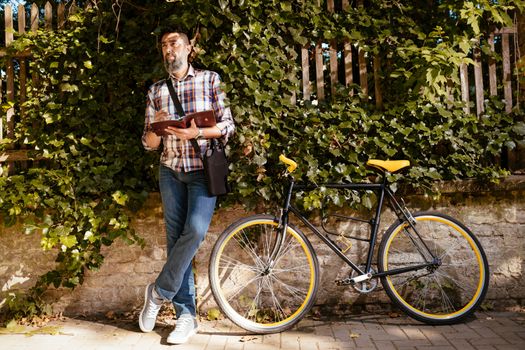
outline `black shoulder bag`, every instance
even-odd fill
[[[203,156],[201,153],[200,147],[196,139],[190,139],[192,145],[196,153],[202,160],[207,180],[208,191],[210,195],[215,196],[227,194],[230,190],[230,187],[228,183],[228,163],[225,152],[224,145],[216,139],[211,139],[209,148],[208,148]],[[166,81],[172,99],[175,105],[178,114],[181,118],[185,116],[185,113],[178,98],[170,78],[169,77]]]

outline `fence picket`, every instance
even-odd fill
[[[25,7],[22,5],[18,5],[18,31],[20,34],[24,34],[25,32],[26,23],[25,16]]]
[[[316,75],[317,100],[321,100],[321,101],[325,99],[324,88],[324,68],[322,44],[320,40],[316,43],[315,50]]]
[[[469,86],[468,69],[467,64],[463,63],[462,63],[460,67],[460,75],[461,89],[461,93],[462,101],[465,102],[464,112],[467,114],[470,114],[470,105]]]
[[[308,46],[305,46],[301,48],[301,55],[302,77],[302,82],[303,98],[305,101],[309,101],[311,96],[310,87],[310,80],[309,71],[310,67],[309,60],[309,53]]]
[[[360,85],[364,95],[368,95],[367,64],[365,53],[363,49],[359,47],[358,50],[358,63],[359,67]]]
[[[65,5],[64,3],[60,3],[57,8],[57,13],[58,21],[57,25],[58,29],[63,29],[65,24]]]
[[[345,74],[345,83],[347,87],[353,84],[353,66],[352,49],[351,44],[350,42],[346,40],[344,44],[344,52]],[[353,88],[350,91],[350,96],[353,96],[354,93]]]
[[[15,99],[15,90],[14,67],[13,59],[9,58],[6,65],[6,97],[8,102],[14,103]],[[6,5],[4,9],[5,13],[5,39],[6,47],[12,44],[14,37],[14,33],[13,16],[12,9],[10,5]],[[13,138],[14,134],[14,108],[12,107],[8,109],[6,116],[7,132],[7,138]]]
[[[45,5],[45,16],[44,14],[45,22],[45,29],[47,30],[51,30],[52,28],[52,6],[50,2],[48,0]]]
[[[78,8],[78,7],[75,0],[73,0],[69,8],[69,14],[73,14],[77,12]],[[86,4],[86,9],[91,9],[92,7],[91,1]]]
[[[336,92],[336,86],[338,82],[338,74],[337,47],[337,43],[335,39],[330,40],[329,49],[330,74],[330,79],[331,95],[334,96]],[[334,0],[327,0],[327,8],[328,12],[332,13],[335,11],[334,6]]]
[[[481,55],[481,51],[478,46],[474,51],[473,55],[474,55],[475,66],[474,67],[475,90],[476,94],[476,112],[479,117],[484,111],[484,90],[483,81],[482,68]]]
[[[20,93],[20,99],[19,97],[21,108],[20,107],[21,114],[21,118],[24,113],[23,103],[26,99],[26,94],[27,92],[26,87],[27,67],[25,58],[19,58],[20,72],[20,85],[19,89]],[[23,34],[26,32],[25,7],[22,5],[18,5],[18,33]]]
[[[31,31],[35,32],[38,30],[39,26],[39,20],[38,9],[37,5],[33,3],[31,7]]]
[[[6,98],[7,102],[15,103],[15,96],[14,64],[12,58],[8,58],[6,64]],[[14,37],[14,29],[12,8],[9,4],[4,7],[5,17],[5,43],[6,47],[12,44]],[[6,112],[6,134],[7,138],[14,138],[14,107],[10,107]],[[14,170],[14,162],[7,162],[8,169],[8,173]],[[12,151],[13,147],[10,144],[7,149]]]
[[[497,94],[497,86],[496,65],[496,60],[492,57],[490,57],[488,62],[489,76],[489,91],[491,96],[496,96]],[[494,38],[494,33],[491,33],[488,38],[488,42],[491,52],[495,53]]]
[[[351,43],[346,38],[344,41],[344,51],[343,55],[344,59],[345,75],[345,84],[347,87],[353,84],[353,67],[352,50]],[[347,10],[349,6],[349,0],[342,0],[342,7],[343,11]],[[350,91],[350,96],[353,96],[353,88]]]
[[[335,39],[330,40],[329,58],[330,56],[330,79],[331,95],[334,96],[336,92],[336,86],[338,82],[338,72],[337,49],[337,44]]]
[[[512,81],[510,63],[509,33],[502,33],[502,47],[503,69],[503,82],[504,96],[506,104],[506,108],[505,109],[507,113],[511,113],[513,105],[512,100]]]
[[[380,73],[381,61],[379,55],[375,55],[374,57],[373,64],[374,86],[375,97],[376,107],[380,109],[384,108],[383,107],[383,102],[381,88],[380,77]]]

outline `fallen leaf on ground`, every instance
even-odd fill
[[[255,336],[243,336],[240,340],[240,342],[246,342],[255,340],[258,338]]]
[[[219,310],[215,308],[208,310],[207,317],[207,319],[210,321],[219,320],[221,315],[221,314],[220,310]]]
[[[6,326],[5,328],[0,328],[0,334],[20,334],[25,332],[26,331],[26,327],[18,324],[16,321],[10,321]]]
[[[27,336],[31,336],[39,334],[46,335],[66,335],[66,334],[60,331],[62,327],[58,326],[46,326],[30,331],[24,334]]]
[[[0,328],[0,334],[22,334],[29,337],[40,334],[43,335],[74,335],[72,334],[68,334],[61,332],[62,326],[45,326],[34,329],[29,328],[21,325],[15,324],[8,324],[7,328]]]

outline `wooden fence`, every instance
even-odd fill
[[[331,95],[335,92],[337,84],[343,84],[347,86],[358,84],[364,94],[368,95],[371,90],[370,83],[373,87],[375,102],[377,107],[382,107],[383,103],[381,84],[381,61],[379,56],[367,57],[368,53],[347,40],[341,44],[333,40],[326,46],[321,42],[301,48],[302,73],[302,91],[304,100],[310,100],[315,87],[317,99],[322,100],[326,98],[327,85],[329,85]],[[461,100],[466,102],[465,113],[471,113],[470,102],[474,102],[477,116],[484,112],[485,89],[488,85],[490,97],[498,95],[498,84],[503,87],[502,98],[506,104],[506,110],[509,114],[518,101],[513,101],[513,92],[518,90],[518,82],[516,76],[512,73],[519,59],[517,52],[517,29],[513,28],[504,28],[491,33],[487,41],[480,45],[488,45],[491,51],[499,54],[502,58],[500,63],[483,55],[481,49],[476,49],[471,57],[475,62],[475,66],[463,64],[460,68],[461,94]],[[334,0],[326,0],[327,10],[331,12],[335,10]],[[342,11],[350,6],[349,0],[342,0]],[[310,66],[315,67],[315,77],[310,77]],[[329,83],[326,84],[325,74],[329,74]],[[499,51],[496,50],[496,42],[500,44]],[[485,68],[489,74],[482,73]],[[357,0],[358,6],[363,0]],[[339,80],[344,74],[344,81]],[[342,68],[345,74],[339,73]],[[357,81],[353,80],[357,77]]]
[[[324,100],[334,93],[338,84],[349,86],[359,85],[364,94],[373,96],[375,103],[380,109],[383,105],[382,91],[381,62],[379,56],[369,57],[367,52],[347,40],[341,44],[332,39],[329,43],[318,42],[301,48],[302,90],[302,99],[307,100],[314,98]],[[464,65],[460,68],[461,96],[457,97],[466,102],[465,113],[471,113],[469,102],[473,102],[478,115],[483,113],[487,86],[489,96],[500,95],[506,104],[506,111],[510,112],[518,103],[513,97],[515,91],[519,91],[517,76],[513,72],[519,59],[516,41],[517,33],[516,28],[505,28],[491,34],[486,43],[482,43],[501,56],[502,60],[497,62],[484,56],[480,50],[475,50],[472,57],[476,65]],[[0,119],[0,140],[14,137],[14,121],[24,117],[24,110],[20,107],[26,98],[26,84],[28,79],[39,80],[35,73],[29,75],[27,61],[30,57],[30,52],[21,52],[14,57],[8,58],[6,67],[0,67],[0,72],[6,70],[0,81],[0,101],[13,104]],[[48,2],[45,6],[42,19],[38,7],[33,3],[30,13],[26,14],[25,6],[19,5],[17,15],[17,32],[36,31],[42,24],[44,29],[63,28],[68,14],[74,12],[77,8],[74,2],[68,8],[62,3],[56,9],[54,20],[52,5]],[[12,6],[5,5],[5,46],[13,44],[15,30]],[[5,162],[24,161],[29,159],[27,150],[13,148],[0,153],[0,163]],[[326,0],[327,11],[335,12],[334,0]],[[341,0],[342,11],[351,5],[349,0]],[[5,49],[0,49],[0,56],[5,56]]]
[[[3,104],[12,105],[0,119],[0,141],[6,137],[9,138],[14,138],[15,114],[16,110],[18,118],[24,118],[24,111],[23,107],[16,108],[16,105],[21,106],[25,102],[27,93],[28,67],[27,62],[31,55],[31,52],[19,52],[15,56],[8,59],[5,67],[0,67],[0,71],[5,70],[5,74],[0,81],[0,100]],[[5,25],[5,47],[9,46],[13,43],[15,31],[20,34],[32,31],[37,31],[42,25],[45,30],[61,29],[64,28],[68,14],[73,13],[78,9],[75,2],[66,7],[65,3],[60,3],[56,8],[56,18],[54,19],[53,7],[50,2],[47,2],[42,13],[36,4],[32,4],[29,15],[23,5],[18,5],[16,19],[17,27],[14,26],[15,20],[12,7],[6,4],[4,9]],[[12,146],[8,150],[0,153],[0,163],[9,161],[9,168],[13,167],[13,161],[23,161],[23,166],[27,166],[25,162],[31,158],[28,155],[28,150],[22,149],[14,150]],[[38,76],[34,72],[30,77],[35,83],[38,79]],[[0,51],[0,57],[6,57],[6,52],[3,47]],[[19,66],[15,72],[15,62]]]

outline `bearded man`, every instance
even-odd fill
[[[197,140],[201,154],[205,154],[211,138],[215,138],[225,144],[234,131],[234,123],[230,109],[225,106],[225,94],[220,87],[220,77],[216,72],[194,68],[188,61],[193,48],[185,32],[175,29],[168,29],[161,34],[160,39],[164,64],[169,76],[151,86],[148,93],[142,142],[146,150],[156,150],[163,144],[163,151],[160,159],[159,184],[166,228],[167,246],[167,260],[156,280],[145,288],[144,305],[139,317],[139,328],[144,332],[151,332],[155,325],[157,315],[164,301],[171,302],[175,308],[177,320],[175,328],[166,339],[169,344],[181,344],[186,342],[197,330],[194,275],[191,262],[206,234],[215,208],[216,197],[209,195],[202,161],[192,146],[191,139]],[[216,126],[198,129],[193,119],[189,128],[168,127],[162,137],[152,131],[151,124],[157,121],[182,118],[178,114],[167,85],[168,79],[172,82],[185,114],[213,110],[216,118]]]

